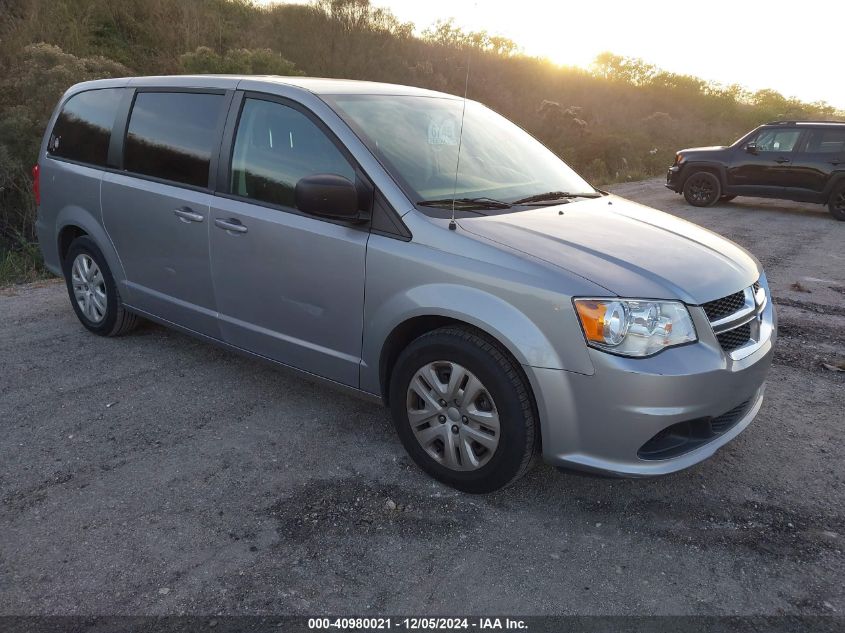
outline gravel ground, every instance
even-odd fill
[[[821,365],[845,361],[845,228],[818,206],[746,199],[704,210],[693,209],[655,180],[616,186],[616,193],[694,221],[730,237],[756,254],[766,267],[781,318],[780,341],[763,409],[749,429],[710,460],[686,472],[650,481],[583,477],[542,466],[507,491],[483,497],[463,496],[432,481],[413,466],[394,435],[386,411],[157,326],[148,325],[124,339],[103,339],[88,334],[75,320],[62,285],[54,282],[0,290],[0,614],[348,613],[693,614],[845,614],[845,462],[845,376]]]

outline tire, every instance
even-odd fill
[[[721,186],[718,178],[710,172],[700,171],[692,174],[687,178],[684,184],[683,191],[684,196],[687,202],[692,205],[698,207],[708,207],[718,202],[721,196]]]
[[[63,271],[71,304],[78,318],[84,327],[97,335],[110,337],[123,335],[134,329],[140,321],[140,317],[126,310],[123,305],[115,282],[104,256],[94,241],[89,236],[80,236],[71,243],[63,264]],[[81,298],[77,297],[75,286],[79,288]]]
[[[830,214],[837,220],[841,221],[845,221],[845,182],[836,187],[831,195],[828,206]]]
[[[722,195],[720,198],[720,202],[729,202],[733,200],[738,196],[735,195]]]
[[[539,453],[540,432],[529,387],[517,363],[492,339],[474,329],[449,325],[425,334],[413,341],[399,356],[393,369],[389,390],[390,407],[395,427],[406,450],[418,466],[434,478],[459,490],[470,493],[488,493],[510,485],[529,471]],[[447,446],[454,449],[453,457],[449,457]],[[454,377],[455,389],[448,388]],[[441,405],[442,399],[448,399],[447,406]]]

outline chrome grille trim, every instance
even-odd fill
[[[726,297],[702,305],[723,351],[734,360],[740,360],[754,352],[771,333],[763,330],[762,314],[768,302],[766,291],[758,279],[753,285]],[[733,308],[733,312],[725,313],[728,308]]]

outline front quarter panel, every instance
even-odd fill
[[[415,238],[410,243],[373,234],[368,245],[365,313],[361,378],[361,389],[380,394],[379,364],[384,343],[393,330],[408,319],[423,316],[442,316],[471,324],[496,338],[523,365],[567,370],[589,375],[593,369],[571,301],[573,295],[607,293],[598,286],[541,262],[534,262],[502,249],[479,242],[460,231],[448,231],[444,221],[430,220],[413,211],[405,219]]]

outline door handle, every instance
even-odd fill
[[[200,214],[195,212],[188,207],[181,207],[183,208],[178,208],[173,211],[175,215],[185,222],[201,222],[204,220],[204,216]]]
[[[834,160],[829,161],[829,164],[836,166],[841,164],[844,162],[843,161],[837,158],[833,159]]]
[[[249,230],[241,222],[235,219],[215,219],[215,225],[219,228],[235,233],[245,233]]]
[[[790,159],[782,157],[778,157],[780,158],[775,159],[775,162],[779,164],[788,163],[790,162]]]

